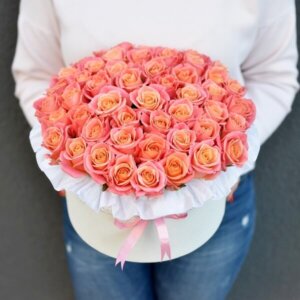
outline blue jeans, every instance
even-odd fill
[[[185,299],[194,300],[218,300],[225,299],[234,282],[247,254],[254,230],[256,213],[255,204],[254,175],[253,171],[242,176],[239,186],[234,195],[234,201],[227,203],[224,217],[220,226],[211,239],[202,246],[187,255],[169,261],[154,263],[139,263],[127,262],[123,271],[118,267],[114,267],[115,259],[96,251],[83,241],[75,231],[70,222],[64,200],[64,235],[68,265],[75,294],[77,300],[133,300],[137,299],[142,300],[181,300]]]

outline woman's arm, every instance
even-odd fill
[[[257,126],[261,143],[265,142],[268,137],[274,132],[291,110],[292,104],[296,93],[299,89],[299,85],[297,79],[298,72],[297,67],[298,54],[296,40],[296,19],[295,4],[293,0],[281,1],[263,1],[264,3],[269,2],[269,7],[265,7],[266,12],[262,14],[262,20],[253,49],[241,66],[249,96],[253,99],[257,107],[257,117],[255,122]]]
[[[61,53],[59,36],[60,36],[58,23],[55,14],[54,8],[51,0],[21,0],[18,21],[18,34],[16,50],[12,66],[12,73],[16,83],[15,90],[15,95],[19,100],[20,105],[29,124],[33,126],[36,118],[34,114],[33,102],[42,95],[48,85],[51,78],[64,64]]]

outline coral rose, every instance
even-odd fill
[[[222,165],[221,164],[221,152],[218,146],[216,146],[212,140],[207,140],[196,144],[192,148],[190,152],[192,168],[196,171],[196,177],[207,179],[212,179],[220,173]]]
[[[149,196],[156,196],[162,194],[166,183],[166,176],[163,168],[160,163],[149,161],[143,163],[138,166],[136,170],[135,170],[131,179],[131,184],[135,191],[135,193],[138,197],[146,195]]]
[[[121,154],[134,154],[137,150],[137,146],[143,137],[143,131],[141,127],[135,128],[136,127],[130,125],[125,127],[111,129],[110,134],[110,138],[108,142],[113,148],[116,153]]]
[[[165,138],[161,136],[156,134],[150,133],[151,134],[146,134],[143,139],[139,142],[138,146],[139,150],[138,155],[138,159],[142,161],[155,160],[159,160],[163,158],[165,154],[169,149],[169,145],[166,142]]]
[[[190,158],[186,153],[181,152],[177,152],[173,151],[175,152],[170,152],[161,162],[164,168],[166,176],[167,176],[167,186],[171,187],[172,188],[178,188],[180,187],[193,178],[194,174],[194,173],[191,167]]]
[[[223,159],[225,166],[231,165],[235,165],[240,167],[247,161],[248,157],[248,151],[247,136],[244,132],[234,131],[225,135],[222,140],[223,154]]]
[[[60,159],[61,163],[60,163],[63,170],[70,175],[74,177],[78,177],[82,176],[86,174],[84,169],[83,160],[84,155],[87,145],[85,141],[82,137],[78,137],[76,138],[67,138],[66,141],[65,146],[65,150],[60,153]]]
[[[98,183],[103,184],[107,182],[107,176],[110,168],[114,162],[115,156],[111,150],[110,146],[105,143],[97,143],[93,145],[89,145],[86,149],[84,156],[84,168],[93,179]]]
[[[131,179],[136,169],[136,165],[134,159],[131,155],[122,155],[117,157],[114,164],[109,170],[109,180],[108,184],[109,190],[117,194],[121,195],[125,195],[130,194],[133,190],[131,183]]]
[[[157,110],[162,108],[165,103],[169,101],[169,95],[161,85],[153,84],[148,85],[150,86],[144,86],[130,93],[130,99],[131,101],[137,108],[148,111],[152,111]]]
[[[196,135],[195,131],[190,130],[188,126],[187,125],[183,123],[179,123],[174,126],[169,132],[167,136],[167,140],[169,143],[171,148],[172,148],[178,151],[188,152],[191,146],[195,143],[196,139]]]

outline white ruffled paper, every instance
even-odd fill
[[[137,199],[133,196],[120,196],[107,191],[102,191],[102,186],[98,184],[88,175],[79,178],[75,178],[64,172],[59,165],[49,165],[50,159],[45,156],[50,152],[47,149],[41,146],[42,142],[41,127],[37,122],[30,133],[30,141],[33,149],[36,153],[36,157],[39,168],[44,172],[52,184],[55,190],[67,190],[74,193],[93,210],[97,212],[101,210],[110,210],[114,217],[124,221],[136,216],[146,220],[150,220],[167,215],[184,213],[193,208],[201,207],[205,201],[220,200],[227,196],[230,192],[232,187],[237,181],[240,176],[253,169],[260,147],[257,131],[253,125],[247,131],[249,148],[248,153],[248,160],[243,167],[230,166],[226,171],[221,173],[218,177],[212,180],[206,180],[194,179],[185,185],[186,186],[176,191],[165,190],[164,194],[158,197],[153,198],[144,196]]]

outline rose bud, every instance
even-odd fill
[[[173,100],[169,102],[169,105],[168,112],[171,116],[174,121],[177,122],[185,122],[193,118],[194,108],[192,103],[191,102],[191,101],[184,99],[179,99],[177,100]]]
[[[156,196],[162,194],[166,183],[166,176],[163,168],[160,164],[156,162],[149,161],[143,163],[138,166],[136,170],[135,170],[131,179],[131,184],[135,191],[136,196],[140,197],[145,195],[150,196]]]
[[[75,106],[75,105],[79,105],[81,102],[81,90],[80,85],[76,82],[72,82],[74,83],[71,83],[67,86],[62,94],[62,107],[68,110]]]
[[[107,182],[107,178],[109,169],[114,163],[115,156],[111,150],[110,146],[105,143],[97,143],[93,145],[89,145],[86,149],[84,156],[84,168],[93,179],[98,183],[103,184]]]
[[[139,142],[138,146],[139,152],[138,150],[137,158],[142,161],[155,160],[157,161],[163,158],[166,153],[169,149],[169,145],[166,142],[165,138],[162,136],[155,134],[151,133],[149,134],[145,134],[143,139]]]
[[[241,115],[231,112],[233,113],[229,113],[229,116],[224,126],[223,127],[223,135],[233,131],[245,131],[247,128],[247,122],[245,118]]]
[[[223,154],[223,161],[225,166],[235,165],[236,166],[240,167],[247,161],[248,157],[248,151],[247,136],[244,132],[234,131],[225,135],[222,140]]]
[[[112,127],[119,127],[131,125],[135,127],[138,127],[139,125],[139,115],[135,110],[130,107],[126,105],[125,105],[113,113],[111,123]]]
[[[74,177],[78,177],[83,176],[86,174],[85,169],[84,171],[83,159],[87,144],[86,144],[85,140],[81,137],[76,137],[78,138],[67,138],[65,146],[65,150],[60,153],[60,158],[61,164],[60,162],[61,167],[65,172]]]
[[[216,83],[219,84],[223,84],[228,78],[228,71],[226,67],[218,61],[217,61],[210,65],[206,71],[205,76],[205,78],[211,80]]]
[[[228,112],[227,107],[224,103],[217,101],[209,100],[204,102],[204,110],[206,115],[216,121],[220,124],[224,124],[228,117]]]
[[[235,80],[230,79],[225,82],[225,87],[228,92],[230,95],[234,95],[242,97],[245,95],[245,91],[246,91],[245,87],[241,86],[239,82],[236,80]]]
[[[220,173],[221,169],[221,153],[219,147],[215,145],[212,140],[207,140],[196,144],[193,146],[190,152],[191,158],[191,163],[192,167],[196,172],[196,177],[207,179],[212,179],[216,177]]]
[[[252,100],[236,97],[232,97],[229,103],[229,107],[228,108],[229,112],[233,112],[241,115],[246,119],[248,128],[250,127],[254,120],[256,115],[256,108]]]
[[[83,88],[83,95],[87,100],[84,102],[89,103],[92,98],[96,96],[100,92],[101,88],[105,86],[105,85],[109,85],[111,84],[111,80],[108,76],[105,71],[100,71],[89,79],[85,84]]]
[[[160,110],[156,110],[158,111],[152,111],[151,113],[147,112],[141,112],[141,116],[140,119],[143,125],[146,132],[157,133],[163,134],[167,134],[172,124],[171,116],[165,112]]]
[[[167,140],[169,143],[171,148],[175,149],[175,150],[184,152],[188,152],[191,146],[195,143],[196,139],[196,135],[195,131],[190,130],[188,126],[187,125],[183,123],[179,123],[174,126],[169,132],[167,136]]]
[[[125,126],[127,127],[115,128],[111,129],[110,134],[110,138],[108,142],[112,147],[117,154],[134,154],[137,149],[137,146],[143,137],[143,131],[141,127],[136,128],[132,126]]]
[[[220,132],[220,125],[214,120],[210,118],[205,117],[201,117],[196,121],[193,128],[196,133],[197,141],[200,142],[204,140],[214,140],[219,136]]]
[[[128,60],[134,64],[143,64],[143,63],[148,61],[152,58],[153,54],[153,50],[151,47],[141,46],[142,47],[137,47],[132,49],[127,52],[127,56]]]
[[[179,188],[194,177],[194,173],[191,167],[190,158],[186,153],[180,152],[170,152],[161,162],[164,168],[166,176],[167,176],[167,186],[175,189]]]
[[[120,88],[112,86],[104,86],[99,94],[95,96],[89,104],[89,106],[93,109],[94,109],[96,114],[102,116],[106,116],[110,115],[115,111],[126,105],[127,99],[128,101],[128,93]]]
[[[198,73],[196,68],[189,64],[185,63],[186,64],[180,64],[172,68],[172,74],[177,78],[179,82],[186,83],[196,83],[198,80]]]
[[[134,90],[142,86],[143,85],[145,80],[142,76],[142,71],[138,68],[128,68],[124,70],[116,77],[116,85],[121,88],[124,89],[129,92]]]
[[[130,93],[130,99],[133,104],[138,108],[142,110],[152,111],[157,110],[162,108],[165,103],[169,101],[169,96],[168,94],[162,86],[155,84],[151,84],[148,86],[144,86]]]
[[[103,142],[108,139],[110,132],[109,120],[97,117],[92,117],[94,118],[89,119],[84,125],[82,129],[81,136],[88,142]]]
[[[50,157],[53,161],[57,160],[60,154],[60,153],[64,148],[64,134],[63,127],[59,126],[61,127],[55,126],[57,127],[49,127],[44,130],[43,131],[42,135],[43,139],[42,146],[46,148],[51,151]]]
[[[204,71],[206,70],[207,66],[211,64],[211,61],[209,57],[199,53],[196,51],[192,50],[188,50],[184,52],[184,62],[192,65],[196,68],[200,76],[203,75]]]
[[[127,195],[133,192],[133,189],[130,181],[136,169],[136,165],[134,159],[131,155],[122,155],[117,157],[114,164],[113,165],[109,170],[109,180],[108,184],[109,188],[110,191],[120,195]]]
[[[118,75],[124,70],[128,68],[128,67],[127,63],[121,60],[112,60],[107,62],[105,68],[108,73],[112,78]]]
[[[211,80],[206,80],[202,85],[202,86],[207,93],[208,94],[208,98],[215,101],[221,101],[227,96],[228,92],[222,87],[213,81]]]
[[[167,67],[165,61],[161,58],[157,57],[150,60],[145,63],[144,62],[143,69],[144,67],[144,72],[148,77],[152,77],[152,78],[160,75],[164,73]]]
[[[177,89],[176,93],[178,98],[186,99],[190,101],[195,105],[201,105],[207,97],[207,93],[206,92],[200,85],[196,84],[186,84],[181,88]]]

